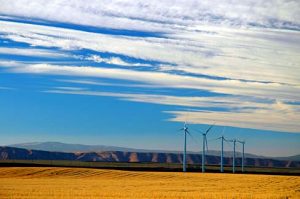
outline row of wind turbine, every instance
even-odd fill
[[[245,141],[240,141],[236,139],[228,140],[224,137],[224,133],[225,127],[223,129],[222,136],[216,139],[216,140],[220,139],[221,141],[221,155],[220,168],[220,172],[224,172],[224,141],[233,143],[233,155],[232,172],[235,173],[235,169],[236,149],[236,144],[237,142],[242,144],[242,172],[244,172],[244,149]],[[208,146],[207,135],[215,124],[213,124],[205,131],[196,131],[201,133],[203,138],[202,139],[202,171],[204,174],[205,170],[206,152],[207,150],[208,152]],[[183,172],[186,172],[186,159],[187,139],[187,133],[190,137],[191,135],[187,127],[187,123],[185,121],[184,126],[184,127],[180,130],[184,132],[184,140],[183,159]]]
[[[203,138],[203,142],[202,149],[203,147],[202,154],[202,172],[205,172],[205,169],[206,149],[208,152],[208,148],[207,135],[215,124],[213,124],[204,132],[200,131],[198,132],[202,133]],[[183,172],[186,172],[186,156],[187,138],[187,134],[191,135],[188,130],[187,124],[185,121],[184,126],[182,129],[179,129],[184,132],[184,141],[183,158]]]

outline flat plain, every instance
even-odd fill
[[[254,198],[300,198],[300,176],[295,176],[264,175],[242,174],[194,173],[168,172],[128,171],[101,169],[82,168],[30,167],[2,167],[0,170],[0,198],[4,199],[8,198],[12,199],[21,198],[116,198]]]

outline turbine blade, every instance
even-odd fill
[[[208,152],[208,145],[207,138],[205,138],[206,145],[206,149]]]
[[[208,133],[212,128],[215,124],[214,122],[206,131],[205,133],[207,136]]]
[[[191,136],[190,132],[187,130],[186,129],[187,134]]]
[[[193,135],[187,130],[187,132],[186,130],[187,134],[191,137],[193,142],[197,145],[199,145],[199,142],[193,137],[195,136],[191,136]]]

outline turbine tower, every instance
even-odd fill
[[[245,158],[244,153],[244,149],[245,141],[237,141],[242,144],[242,172],[244,172],[244,156]]]
[[[208,149],[207,140],[207,135],[211,129],[214,125],[215,124],[211,125],[205,132],[202,132],[203,138],[203,143],[202,148],[203,146],[202,151],[202,171],[204,174],[205,170],[205,155],[206,157],[205,153],[205,149],[209,150]]]
[[[189,134],[188,128],[186,123],[185,121],[184,126],[182,129],[179,129],[184,131],[184,147],[183,152],[184,150],[183,157],[183,172],[186,172],[186,146],[187,138],[187,134]]]
[[[232,139],[233,145],[233,166],[232,164],[233,167],[232,172],[235,173],[235,156],[236,144],[237,140],[235,138],[233,141]]]
[[[224,170],[224,141],[227,141],[224,136],[223,134],[222,136],[216,139],[221,139],[221,159],[220,172],[222,172],[223,174]]]
[[[221,139],[221,163],[220,172],[222,172],[223,174],[224,170],[224,139],[226,142],[226,140],[224,137],[225,126],[223,129],[222,136],[218,139]]]

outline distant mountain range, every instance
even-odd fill
[[[58,142],[33,142],[29,143],[23,143],[10,145],[8,146],[13,147],[29,149],[49,151],[58,152],[93,152],[114,151],[135,152],[148,152],[169,153],[181,153],[181,151],[161,150],[154,150],[138,149],[134,148],[118,147],[114,146],[98,145],[90,145],[74,144],[70,144]],[[220,155],[220,151],[212,150],[207,151],[207,155],[219,156]],[[263,158],[265,157],[246,153],[245,156],[251,158]],[[227,157],[232,157],[232,152],[230,151],[224,151],[224,156]],[[236,152],[237,157],[242,155],[240,152]],[[187,152],[191,154],[196,154],[200,152],[191,152]]]
[[[143,152],[147,150],[134,149],[132,148],[118,147],[114,146],[98,145],[92,145],[74,144],[70,144],[58,142],[33,142],[29,143],[24,143],[9,145],[11,147],[40,150],[48,151],[63,152],[91,152],[112,151],[126,151]]]
[[[165,163],[182,163],[182,153],[170,153],[148,152],[137,152],[115,151],[89,152],[78,152],[74,153],[60,152],[54,152],[38,150],[32,150],[13,147],[0,147],[0,160],[66,160],[91,161],[114,162],[142,162]],[[300,161],[278,160],[266,158],[245,158],[245,165],[249,166],[262,167],[273,167],[296,168],[300,168]],[[187,162],[190,164],[201,164],[201,154],[187,154]],[[220,157],[208,155],[206,158],[206,164],[220,164]],[[224,165],[232,165],[232,158],[228,157],[224,158]],[[236,164],[237,166],[241,165],[241,158],[236,158]]]
[[[295,156],[281,157],[276,157],[273,159],[284,160],[289,160],[296,161],[300,161],[300,155],[293,155]]]
[[[97,152],[112,151],[133,152],[137,152],[152,153],[150,152],[159,153],[181,153],[181,151],[154,150],[150,150],[140,149],[121,147],[101,145],[90,145],[74,144],[70,144],[58,142],[33,142],[29,143],[24,143],[9,145],[10,147],[14,147],[27,149],[32,150],[39,150],[55,152],[68,152],[73,153],[80,152],[84,153],[89,152]],[[250,158],[270,159],[285,160],[300,161],[300,155],[291,156],[287,157],[271,157],[261,156],[253,154],[245,153],[245,157]],[[206,155],[216,156],[220,156],[220,151],[214,150],[209,150]],[[231,151],[224,151],[224,157],[232,157],[233,152]],[[243,155],[239,152],[235,152],[237,157],[241,157]],[[201,152],[187,152],[190,154],[198,154]]]

